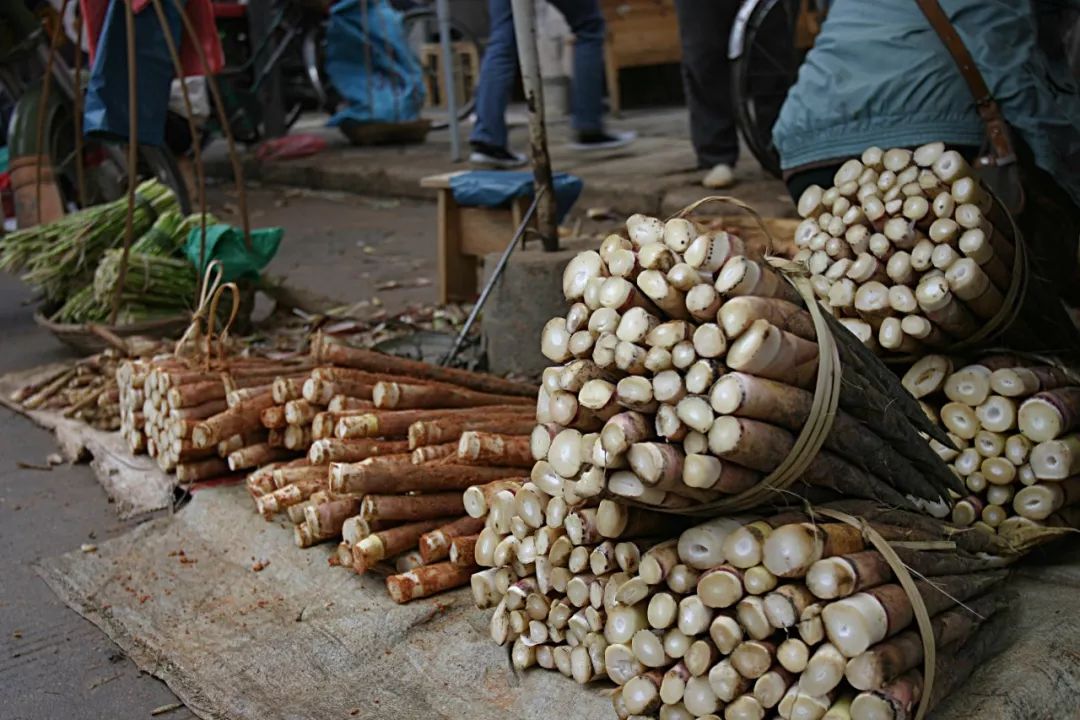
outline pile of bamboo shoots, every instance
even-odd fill
[[[101,353],[82,359],[70,366],[65,366],[21,386],[9,398],[27,410],[49,411],[58,412],[67,417],[82,421],[100,430],[113,431],[120,426],[119,392],[114,375],[120,358],[115,350],[110,349]]]
[[[597,506],[568,508],[562,496],[548,496],[532,481],[472,488],[465,495],[467,511],[486,522],[471,551],[482,570],[472,577],[473,598],[479,607],[495,607],[489,626],[494,642],[510,645],[514,667],[555,669],[583,684],[608,679],[619,686],[612,698],[619,718],[760,720],[766,717],[845,720],[904,720],[913,717],[924,688],[922,639],[914,618],[912,601],[899,584],[887,562],[857,527],[797,512],[711,520],[678,533],[687,521],[603,499]],[[922,577],[916,585],[932,620],[936,675],[930,705],[942,699],[997,648],[992,635],[975,632],[1003,604],[993,591],[1011,557],[1000,538],[979,533],[953,536],[956,529],[921,514],[880,508],[866,501],[845,501],[833,507],[863,517],[884,539],[905,543],[895,549],[904,563]]]
[[[470,551],[484,523],[468,515],[461,492],[476,485],[483,488],[522,484],[533,462],[529,434],[534,425],[535,387],[466,371],[447,369],[318,340],[313,347],[313,360],[318,366],[304,378],[280,377],[257,417],[268,433],[282,433],[288,451],[304,450],[304,457],[263,465],[248,476],[247,487],[259,512],[267,518],[284,511],[293,522],[297,546],[304,547],[341,538],[334,562],[359,573],[392,570],[385,584],[394,601],[405,602],[468,583],[476,567]],[[209,423],[196,426],[194,441],[199,444],[221,436],[202,437]],[[230,455],[232,470],[241,468]]]
[[[278,459],[285,454],[276,445],[260,421],[261,406],[268,405],[274,381],[281,376],[300,377],[313,366],[309,359],[287,361],[262,358],[235,358],[221,369],[206,369],[173,354],[150,359],[125,362],[118,370],[121,431],[133,453],[147,452],[167,472],[176,472],[179,482],[191,482],[219,476],[234,470],[227,461],[231,453],[241,451],[252,467]],[[196,444],[195,428],[207,423],[217,432],[227,426],[229,433],[212,444]]]
[[[868,346],[881,353],[921,354],[969,339],[998,316],[1013,283],[1015,248],[1011,225],[962,156],[937,142],[913,150],[868,148],[859,159],[847,160],[836,173],[833,187],[809,186],[798,200],[798,214],[805,219],[795,231],[796,260],[808,264],[815,293],[837,318]]]
[[[570,312],[546,326],[541,351],[558,366],[545,371],[530,445],[535,462],[527,480],[467,489],[463,499],[470,515],[485,520],[472,551],[480,570],[470,584],[478,607],[494,607],[490,628],[493,641],[510,645],[514,666],[556,669],[581,683],[610,679],[619,686],[613,700],[619,718],[871,719],[912,717],[923,688],[923,645],[913,619],[913,605],[881,555],[868,543],[861,529],[798,511],[694,522],[687,515],[752,488],[784,461],[811,413],[819,353],[814,327],[799,295],[769,267],[739,254],[740,240],[722,233],[699,233],[689,221],[630,217],[629,238],[609,236],[598,253],[581,253],[563,276]],[[931,691],[936,702],[991,650],[973,632],[1000,604],[987,590],[1003,578],[1007,543],[989,534],[955,540],[943,521],[897,506],[948,514],[948,492],[959,485],[942,461],[922,454],[910,416],[910,398],[857,341],[839,341],[845,372],[832,434],[793,490],[812,501],[849,497],[831,506],[862,518],[888,540],[907,543],[901,558],[925,577],[919,591],[935,621],[938,679]],[[763,504],[784,504],[784,493],[776,493]]]
[[[903,379],[904,386],[923,403],[928,416],[942,424],[955,448],[931,440],[932,446],[963,482],[966,488],[953,507],[952,520],[956,525],[1009,534],[1016,526],[1045,525],[1074,527],[1080,496],[1080,388],[1073,374],[1054,366],[1004,355],[986,357],[962,368],[946,356],[929,355],[916,362]]]
[[[742,255],[743,241],[725,232],[699,232],[694,223],[680,217],[666,222],[636,214],[627,221],[628,236],[607,236],[598,252],[582,252],[568,264],[563,280],[564,295],[572,305],[566,316],[552,319],[543,330],[542,353],[556,364],[545,371],[538,401],[533,480],[545,493],[575,506],[606,493],[640,504],[672,511],[692,510],[750,491],[787,459],[814,410],[819,353],[813,321],[797,291],[765,262]],[[895,507],[919,507],[940,516],[949,514],[948,489],[960,490],[954,475],[918,438],[913,422],[945,439],[906,395],[894,376],[847,334],[836,328],[843,370],[839,406],[823,448],[792,487],[797,494],[817,500],[839,497],[871,498]]]

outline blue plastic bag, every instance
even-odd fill
[[[128,73],[124,3],[111,0],[99,38],[86,95],[84,111],[84,132],[87,136],[111,140],[128,141],[129,130]],[[163,146],[166,118],[174,69],[157,15],[153,8],[148,7],[135,14],[136,63],[138,122],[138,139],[140,144]],[[174,3],[169,1],[162,3],[175,44],[179,47],[181,36],[181,20]]]
[[[348,104],[328,121],[329,126],[336,127],[347,121],[362,122],[404,122],[418,119],[424,99],[423,71],[405,39],[401,15],[385,0],[368,0],[365,15],[358,0],[343,0],[332,6],[327,34],[326,70],[333,85]]]
[[[459,205],[487,207],[499,207],[508,204],[512,199],[520,197],[531,197],[533,193],[533,175],[529,172],[518,171],[514,172],[490,170],[486,170],[459,173],[451,177],[450,184],[454,199]],[[562,221],[582,192],[583,182],[579,177],[566,173],[556,173],[553,177],[553,182],[557,208],[558,222]]]

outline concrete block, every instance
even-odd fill
[[[568,306],[562,294],[562,274],[567,263],[580,251],[593,248],[595,241],[587,240],[564,245],[562,250],[547,253],[538,247],[518,251],[513,254],[499,282],[493,290],[483,311],[481,329],[488,357],[489,369],[496,374],[516,373],[536,377],[551,363],[540,352],[541,332],[547,321],[557,315],[565,315]],[[485,276],[497,264],[500,254],[491,254],[484,257]]]

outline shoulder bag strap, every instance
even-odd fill
[[[1013,146],[1007,122],[969,51],[937,0],[915,0],[957,65],[962,76],[969,87],[975,100],[977,110],[986,127],[987,136],[994,156],[994,164],[1001,166],[1015,163],[1017,159]]]

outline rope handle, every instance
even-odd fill
[[[913,720],[923,720],[928,709],[936,673],[936,650],[932,622],[925,603],[909,570],[890,544],[868,523],[864,520],[831,508],[811,508],[811,512],[842,522],[860,530],[865,540],[871,544],[884,558],[911,602],[913,613],[917,623],[924,653],[923,691]]]
[[[191,340],[197,343],[201,336],[201,320],[207,315],[211,301],[216,294],[222,282],[224,270],[222,264],[219,260],[213,260],[206,268],[200,287],[198,304],[187,329],[175,345],[174,354],[180,356],[186,343]]]
[[[207,369],[209,369],[211,350],[211,345],[216,340],[218,360],[221,364],[225,364],[225,350],[229,331],[238,315],[240,307],[240,293],[236,282],[229,282],[217,288],[211,300],[207,319],[208,331],[205,339],[204,356]],[[218,306],[226,290],[231,294],[232,304],[228,320],[223,325],[220,333],[215,338],[214,327],[217,317]]]
[[[734,206],[750,214],[759,226],[766,238],[766,259],[775,257],[780,258],[774,255],[774,246],[778,243],[764,220],[756,209],[741,199],[731,196],[714,195],[702,198],[694,202],[672,215],[669,219],[685,218],[703,205],[709,203],[720,203]]]

